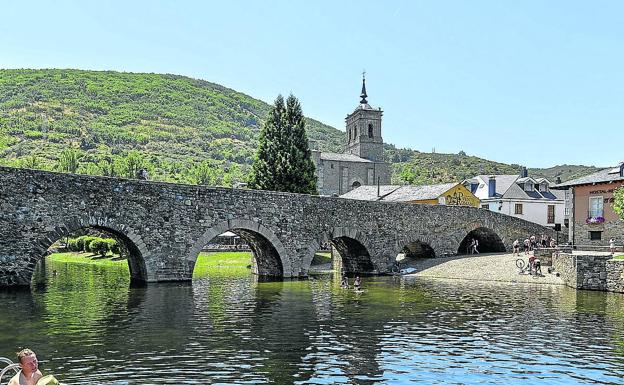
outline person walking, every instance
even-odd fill
[[[520,243],[518,239],[515,239],[513,243],[512,242],[513,251],[513,255],[519,257]]]
[[[478,239],[474,238],[476,239],[473,239],[473,246],[472,253],[475,254],[479,254],[479,251],[477,250],[478,244],[479,246]]]

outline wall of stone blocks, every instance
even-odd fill
[[[556,271],[560,273],[566,285],[577,289],[620,292],[624,292],[624,260],[613,260],[611,255],[605,255],[605,253],[595,254],[597,253],[577,254],[562,253],[553,257],[553,266]]]
[[[367,272],[381,274],[389,272],[399,252],[409,243],[421,242],[430,246],[437,256],[457,253],[460,245],[472,230],[484,228],[498,236],[502,245],[509,250],[514,239],[530,234],[555,235],[551,230],[530,222],[478,208],[360,201],[337,198],[253,190],[221,188],[59,173],[34,170],[0,167],[0,286],[29,284],[35,265],[55,241],[83,228],[94,227],[112,232],[126,240],[136,252],[130,259],[130,272],[133,279],[151,282],[191,280],[197,255],[214,237],[228,230],[239,233],[263,261],[254,265],[260,275],[280,277],[306,277],[314,254],[324,242],[340,238],[352,240],[343,244],[357,246],[349,250],[348,257],[359,261],[369,259],[370,263],[345,263],[344,266],[371,266]]]

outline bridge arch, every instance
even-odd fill
[[[60,239],[68,236],[82,229],[91,228],[112,234],[125,243],[129,253],[128,264],[131,280],[134,281],[146,282],[150,279],[145,260],[149,258],[149,252],[141,236],[131,227],[116,223],[113,219],[105,216],[98,216],[89,215],[82,217],[74,217],[57,226],[52,230],[44,234],[35,242],[35,246],[32,252],[33,259],[33,263],[28,265],[28,279],[31,280],[35,264],[47,254],[47,250],[55,242]]]
[[[479,226],[469,231],[460,242],[457,250],[457,254],[470,254],[469,246],[473,238],[478,240],[478,253],[497,252],[505,252],[506,248],[504,243],[500,236],[493,229],[483,226]]]
[[[320,248],[323,243],[330,242],[337,250],[342,260],[343,271],[347,273],[371,273],[377,269],[369,253],[371,249],[371,244],[367,236],[358,229],[349,227],[334,227],[329,232],[325,233],[319,238],[310,243],[306,251],[302,262],[300,275],[306,275],[310,268],[314,255]]]
[[[239,235],[251,248],[254,256],[253,271],[256,275],[271,277],[292,277],[292,266],[291,262],[288,258],[288,254],[283,244],[273,231],[261,224],[252,220],[241,218],[237,218],[224,221],[213,226],[204,232],[191,248],[187,256],[187,261],[191,275],[200,252],[205,245],[211,240],[217,236],[227,231],[231,231]]]

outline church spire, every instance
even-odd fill
[[[368,103],[366,99],[367,97],[366,89],[365,84],[365,70],[362,74],[363,76],[362,81],[362,85],[361,96],[360,94],[361,99],[360,104],[366,104]]]

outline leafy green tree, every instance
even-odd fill
[[[305,121],[299,101],[293,95],[289,96],[285,104],[283,98],[280,94],[276,99],[261,130],[256,157],[252,166],[252,172],[249,183],[251,188],[267,190],[301,193],[316,193],[316,178],[314,174],[315,166],[312,160],[305,129]]]
[[[624,185],[623,187],[617,188],[614,192],[614,202],[613,206],[614,210],[620,217],[620,218],[624,219]]]
[[[204,161],[199,164],[192,166],[189,171],[189,178],[192,183],[200,185],[214,185],[216,177],[216,172],[215,168],[211,166],[209,161]]]
[[[23,159],[20,166],[21,167],[33,169],[41,169],[43,165],[42,164],[39,159],[36,155],[32,154]]]
[[[119,158],[115,158],[113,167],[115,175],[127,178],[136,178],[139,170],[144,169],[148,169],[148,162],[144,159],[142,154],[139,151],[133,150],[127,153],[124,157]]]
[[[78,168],[79,173],[89,175],[99,176],[103,175],[101,169],[96,164],[92,163],[87,163],[82,165]]]
[[[116,176],[115,172],[114,163],[109,159],[103,159],[98,162],[97,166],[100,171],[101,171],[103,176]]]
[[[79,167],[79,161],[80,157],[79,153],[75,149],[70,147],[63,150],[60,155],[59,159],[58,168],[60,172],[76,173]]]

